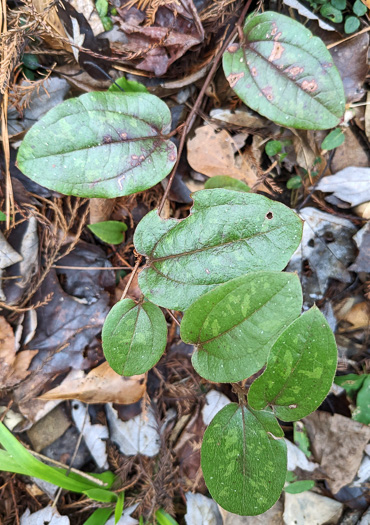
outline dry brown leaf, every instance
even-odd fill
[[[37,350],[29,351],[24,351],[17,354],[16,351],[15,339],[13,331],[11,327],[7,322],[4,317],[0,317],[0,388],[8,388],[17,384],[29,375],[28,368],[34,356],[38,352]]]
[[[351,129],[347,129],[345,135],[345,142],[335,150],[335,154],[332,161],[331,168],[332,173],[334,174],[348,167],[354,166],[359,167],[368,167],[369,165],[367,154],[356,136]]]
[[[92,370],[85,376],[84,371],[76,370],[69,374],[65,380],[57,387],[42,395],[37,398],[42,400],[71,399],[75,399],[89,404],[104,403],[130,404],[134,403],[142,398],[145,392],[146,388],[145,374],[129,377],[123,377],[112,370],[107,362],[104,363]]]
[[[314,139],[314,133],[311,131],[290,129],[294,135],[293,140],[293,144],[296,155],[296,160],[297,164],[308,171],[309,171],[313,168],[315,159],[319,156],[319,149],[318,149]]]
[[[247,163],[240,155],[235,155],[236,148],[233,139],[225,129],[218,132],[211,125],[206,125],[198,128],[195,132],[195,136],[187,142],[187,158],[190,165],[193,169],[201,173],[210,177],[220,175],[227,175],[236,178],[245,182],[251,187],[255,185],[257,181],[257,175]]]
[[[317,411],[304,419],[311,445],[311,449],[314,454],[315,460],[319,462],[321,467],[329,476],[328,484],[332,492],[335,494],[343,487],[352,482],[357,472],[362,460],[364,450],[370,437],[370,427],[358,422],[338,414],[332,415],[326,412],[321,412]]]
[[[357,330],[369,327],[370,321],[370,311],[369,306],[367,302],[363,301],[354,305],[346,314],[338,318],[338,320],[343,321],[350,323],[350,330]],[[348,328],[345,327],[342,331],[348,331]]]
[[[44,19],[56,34],[65,39],[68,40],[67,35],[57,13],[57,9],[54,5],[47,13]],[[42,36],[48,46],[54,49],[64,50],[71,53],[72,49],[68,42],[64,42],[50,35],[46,34]],[[52,2],[52,0],[33,0],[32,5],[41,16]]]
[[[90,224],[93,224],[109,220],[115,205],[116,199],[109,199],[93,198],[89,200],[90,216]]]

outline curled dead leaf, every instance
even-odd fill
[[[75,399],[89,404],[106,403],[129,404],[134,403],[142,398],[146,389],[146,382],[144,374],[130,377],[125,377],[121,376],[112,370],[107,362],[104,363],[92,370],[86,376],[82,370],[73,370],[59,386],[42,395],[37,398],[42,400]]]

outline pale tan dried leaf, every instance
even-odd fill
[[[60,50],[64,50],[68,52],[72,52],[72,48],[67,42],[54,37],[53,38],[52,31],[64,39],[68,41],[68,37],[62,24],[58,16],[56,6],[51,8],[52,9],[47,9],[53,0],[32,0],[32,5],[40,15],[46,14],[44,20],[49,25],[51,30],[51,34],[47,34],[43,35],[43,38],[48,45],[53,49]]]
[[[105,362],[85,375],[81,370],[72,377],[70,375],[57,387],[37,398],[42,400],[71,399],[79,400],[85,403],[106,403],[131,404],[141,399],[145,392],[146,386],[145,375],[126,377],[121,376],[112,370],[107,362]]]
[[[370,219],[370,202],[366,202],[359,205],[354,208],[354,212],[359,216],[365,219]]]
[[[349,330],[357,330],[361,329],[368,328],[370,324],[370,311],[369,306],[367,302],[363,301],[354,305],[345,315],[337,320],[345,321],[350,324]],[[348,331],[348,327],[344,327],[341,331]]]
[[[77,12],[83,14],[90,26],[95,37],[105,31],[102,23],[97,11],[95,7],[95,3],[91,0],[70,0],[70,4],[75,8]]]
[[[367,103],[365,111],[365,132],[368,139],[369,141],[370,139],[370,92],[368,92],[367,95]],[[370,2],[370,0],[369,0],[369,4]]]
[[[187,142],[187,155],[188,161],[192,168],[201,173],[210,177],[220,175],[227,175],[246,182],[249,186],[253,186],[257,181],[257,176],[245,159],[241,159],[239,155],[235,155],[236,148],[233,139],[226,130],[222,130],[218,132],[211,125],[207,125],[198,128],[195,132],[195,136]],[[240,167],[237,163],[240,162]]]
[[[28,351],[24,351],[17,354],[16,351],[15,339],[13,331],[11,327],[7,322],[4,317],[0,317],[0,388],[8,388],[17,384],[29,375],[28,368],[35,354],[37,354],[38,350]]]
[[[351,129],[347,129],[345,135],[345,140],[343,144],[336,149],[331,165],[331,169],[332,173],[337,173],[345,168],[353,166],[360,167],[368,167],[369,165],[367,154],[357,137],[352,131]]]
[[[311,449],[314,455],[314,459],[319,462],[321,467],[329,477],[328,484],[331,491],[335,494],[343,487],[352,482],[357,472],[362,460],[364,450],[370,438],[370,427],[346,417],[338,414],[332,415],[326,412],[321,412],[317,411],[304,419],[311,445]]]
[[[112,212],[115,205],[116,199],[109,199],[93,198],[89,200],[90,216],[90,224],[93,224],[109,220]]]

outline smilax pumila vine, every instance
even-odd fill
[[[111,367],[120,374],[127,376],[144,373],[156,364],[166,350],[167,326],[162,308],[184,312],[180,328],[181,340],[196,347],[191,361],[199,375],[212,382],[237,383],[266,368],[252,384],[248,392],[237,384],[239,403],[231,403],[218,412],[205,432],[201,455],[202,470],[210,493],[221,506],[234,513],[248,516],[263,513],[275,503],[284,487],[288,454],[279,421],[295,421],[315,410],[328,394],[336,368],[337,352],[333,335],[325,318],[315,306],[302,314],[302,292],[297,274],[282,272],[301,241],[302,221],[292,210],[261,195],[217,187],[193,193],[193,208],[184,220],[162,219],[158,210],[152,210],[139,222],[134,235],[135,249],[145,264],[138,275],[142,298],[139,302],[124,298],[113,307],[104,324],[102,336],[104,353]],[[170,137],[171,112],[163,101],[149,93],[112,92],[89,93],[64,102],[47,113],[27,134],[19,149],[18,166],[31,180],[70,196],[112,198],[143,191],[163,180],[172,171],[172,181],[178,159],[176,149]],[[233,41],[223,55],[223,67],[231,87],[248,106],[281,125],[305,129],[326,129],[336,126],[343,115],[345,102],[341,79],[324,44],[302,25],[280,14],[267,12],[247,17],[238,43]]]

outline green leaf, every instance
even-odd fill
[[[292,494],[297,494],[312,489],[316,483],[312,480],[304,480],[302,481],[297,481],[290,484],[286,487],[284,489],[285,492]]]
[[[184,342],[196,345],[196,350],[192,358],[192,363],[196,371],[205,379],[216,382],[237,382],[249,377],[263,367],[266,362],[269,351],[276,339],[291,322],[299,316],[302,305],[302,293],[299,280],[296,274],[273,272],[253,272],[223,284],[199,298],[185,313],[181,325],[181,337]]]
[[[24,66],[28,69],[32,71],[36,71],[39,68],[40,64],[36,55],[32,54],[25,53],[22,58],[22,62]]]
[[[362,386],[364,381],[368,376],[365,374],[361,375],[353,374],[346,374],[348,375],[335,377],[334,382],[343,388],[349,396],[353,398],[358,391]]]
[[[125,77],[121,77],[114,82],[108,89],[109,92],[118,92],[122,93],[122,89],[125,92],[133,92],[150,93],[147,89],[142,83],[135,81],[128,80],[127,81]]]
[[[250,192],[250,187],[242,181],[225,175],[220,175],[218,176],[214,176],[208,179],[205,183],[204,188],[207,189],[223,188],[237,191]]]
[[[113,511],[109,508],[100,508],[96,510],[95,510],[93,514],[84,522],[84,525],[105,525],[106,522],[109,518]]]
[[[257,412],[251,409],[231,403],[218,412],[205,432],[201,450],[201,466],[206,484],[213,498],[227,511],[241,515],[255,516],[262,513],[272,507],[279,497],[284,485],[287,465],[287,454],[285,442],[282,438],[284,433],[271,413],[265,411]]]
[[[355,14],[356,15],[360,17],[366,14],[368,9],[367,10],[367,6],[360,0],[356,0],[353,6],[353,11]]]
[[[360,21],[357,17],[353,16],[350,16],[346,18],[344,26],[344,30],[346,34],[350,34],[355,32],[356,31],[357,31],[360,26]]]
[[[118,221],[105,221],[97,223],[91,224],[87,226],[98,238],[104,242],[111,244],[119,244],[123,242],[124,238],[123,232],[127,230],[127,227],[125,223]]]
[[[272,140],[266,143],[265,150],[266,154],[270,156],[273,156],[281,152],[282,150],[282,144],[280,141],[274,140]]]
[[[84,490],[83,493],[88,497],[96,501],[107,503],[113,503],[117,501],[117,495],[113,492],[108,491],[100,488],[91,488],[93,489]]]
[[[17,160],[19,169],[34,181],[50,189],[69,195],[89,197],[113,198],[146,190],[161,181],[170,171],[176,161],[176,146],[162,135],[170,130],[170,112],[166,104],[155,96],[143,93],[113,93],[91,92],[74,99],[69,99],[51,110],[28,131],[19,149]]]
[[[0,222],[5,221],[6,221],[6,214],[1,211],[0,212]]]
[[[8,468],[10,471],[36,477],[54,484],[67,490],[84,493],[84,491],[94,487],[94,483],[71,472],[67,477],[65,469],[55,468],[45,464],[35,458],[12,434],[5,426],[4,424],[0,423],[0,443],[7,452],[0,450],[0,464],[1,468]]]
[[[178,522],[162,509],[156,510],[155,517],[158,523],[158,525],[179,525]]]
[[[96,0],[95,6],[97,11],[100,18],[103,17],[107,16],[109,7],[108,0]]]
[[[297,319],[282,333],[273,346],[269,355],[266,369],[262,375],[254,381],[249,391],[248,402],[255,409],[263,409],[268,405],[272,407],[275,413],[276,417],[284,421],[293,421],[303,418],[318,408],[329,392],[335,374],[337,362],[337,350],[333,334],[323,314],[314,306]]]
[[[346,7],[346,0],[331,0],[331,5],[335,8],[341,11],[345,9]]]
[[[167,339],[167,325],[163,314],[159,307],[149,302],[136,304],[132,299],[125,299],[117,303],[110,311],[104,323],[102,334],[103,351],[108,362],[112,369],[121,375],[128,376],[141,374],[147,371],[155,365],[165,351]]]
[[[192,195],[194,204],[190,214],[185,220],[161,219],[155,209],[147,214],[138,225],[134,237],[134,244],[139,253],[147,256],[147,264],[139,276],[139,285],[145,296],[153,302],[163,307],[178,310],[185,310],[201,295],[222,283],[251,271],[266,270],[282,270],[298,246],[302,235],[302,222],[294,212],[280,203],[272,201],[260,195],[220,189],[198,191]]]
[[[294,442],[303,453],[309,458],[310,458],[312,454],[310,450],[310,442],[308,436],[307,431],[303,423],[299,421],[293,423],[293,432]]]
[[[343,132],[341,128],[336,128],[327,135],[323,141],[321,145],[322,150],[331,150],[338,147],[344,143],[345,137]]]
[[[224,71],[230,85],[245,104],[269,119],[284,126],[302,129],[327,129],[336,126],[344,113],[345,99],[342,81],[331,56],[324,43],[301,24],[290,18],[274,12],[267,12],[246,18],[244,29],[245,41],[241,44],[232,43],[223,57]]]
[[[118,497],[117,502],[115,508],[115,525],[117,524],[122,516],[124,504],[124,492],[122,492],[118,494]]]
[[[331,4],[327,3],[322,6],[320,10],[320,14],[334,23],[341,23],[343,19],[343,15],[342,15],[341,11],[332,6]]]
[[[302,180],[300,176],[298,175],[292,177],[287,181],[286,186],[289,189],[297,189],[301,187],[302,185]]]
[[[357,395],[356,404],[356,408],[352,416],[354,420],[358,421],[367,425],[370,425],[370,375],[366,375],[363,384]]]

